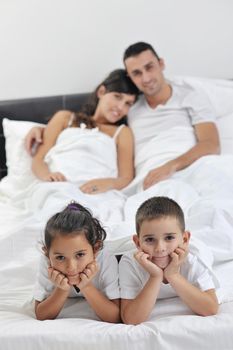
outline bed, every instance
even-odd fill
[[[160,194],[171,195],[181,203],[186,215],[188,225],[196,238],[211,247],[214,259],[214,271],[220,281],[222,301],[218,315],[209,317],[200,317],[193,314],[177,297],[159,301],[149,320],[138,326],[102,323],[83,300],[69,300],[58,319],[51,321],[39,321],[35,319],[31,297],[40,253],[38,241],[43,231],[44,224],[35,211],[34,216],[29,216],[28,212],[12,205],[18,198],[17,189],[29,179],[22,173],[29,167],[30,158],[23,149],[24,135],[34,123],[45,123],[54,112],[60,109],[78,110],[88,98],[89,93],[0,102],[0,172],[1,176],[0,189],[0,284],[0,349],[8,350],[43,349],[98,349],[162,349],[227,350],[233,349],[233,277],[233,198],[232,192],[233,180],[233,83],[229,81],[182,77],[175,77],[180,80],[188,79],[191,83],[202,85],[213,104],[216,112],[221,141],[222,155],[217,159],[217,163],[211,158],[200,160],[196,168],[203,168],[203,164],[214,173],[214,169],[221,167],[221,178],[217,177],[215,187],[221,188],[221,179],[227,179],[222,185],[222,194],[193,199],[193,189],[188,188],[183,194],[179,193],[179,185],[174,189],[173,182],[166,182],[146,192],[125,198],[122,221],[117,217],[108,222],[108,238],[106,244],[117,256],[132,247],[131,235],[134,228],[133,219],[136,208],[141,201],[150,196]],[[208,173],[203,173],[203,182],[207,188],[210,181]],[[183,178],[188,178],[193,174],[185,173]],[[188,180],[185,185],[183,181],[181,187],[187,186]],[[213,192],[213,188],[209,188],[209,192]],[[180,178],[173,181],[181,181]]]

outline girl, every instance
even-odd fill
[[[112,72],[97,88],[93,94],[91,103],[85,109],[85,113],[73,113],[70,111],[60,111],[56,113],[50,121],[45,129],[43,137],[43,141],[33,159],[32,165],[32,169],[35,175],[40,179],[44,181],[65,181],[76,182],[83,193],[94,194],[104,192],[113,189],[119,190],[127,186],[134,176],[133,157],[133,138],[131,130],[126,126],[117,127],[116,123],[126,116],[131,105],[135,102],[138,92],[138,90],[127,76],[125,70],[119,69]],[[27,137],[27,142],[28,146],[33,138],[34,130]],[[76,141],[76,146],[75,151],[67,147],[67,143],[74,144]],[[56,144],[56,153],[48,151]],[[78,166],[75,171],[75,164]]]
[[[68,297],[72,297],[83,296],[96,313],[101,320],[108,322],[117,322],[120,320],[119,311],[118,263],[115,257],[102,250],[103,246],[103,242],[106,237],[106,232],[101,226],[98,220],[84,207],[78,203],[72,202],[62,211],[51,217],[47,223],[45,230],[44,254],[41,259],[40,267],[34,293],[36,318],[40,320],[52,319],[56,318],[62,309]]]

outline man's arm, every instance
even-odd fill
[[[40,126],[36,126],[31,129],[30,129],[25,138],[25,147],[28,153],[29,154],[33,156],[36,152],[37,151],[37,147],[43,142],[43,134],[45,129],[45,125],[44,127]]]
[[[220,153],[220,144],[218,132],[217,128],[215,124],[211,122],[207,122],[194,125],[195,132],[197,141],[196,145],[186,152],[180,156],[149,172],[144,181],[143,187],[146,189],[158,182],[166,179],[173,175],[174,173],[187,167],[200,158],[205,155],[218,154]]]

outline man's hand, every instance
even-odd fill
[[[143,189],[145,190],[155,184],[163,180],[165,180],[172,176],[176,171],[174,165],[170,162],[167,163],[157,168],[150,171],[149,172],[144,180],[143,185]]]
[[[53,173],[51,172],[44,176],[42,180],[44,181],[53,182],[63,182],[68,180],[66,178],[62,173],[58,172],[53,172]]]
[[[68,281],[68,278],[63,274],[57,270],[56,271],[53,267],[49,267],[48,270],[48,276],[50,280],[56,287],[68,292],[70,290],[71,286]]]
[[[161,277],[161,281],[163,278],[163,270],[155,264],[149,260],[149,254],[145,253],[142,251],[137,251],[134,255],[135,258],[140,265],[149,273],[151,277]]]
[[[43,141],[43,137],[44,127],[33,127],[28,133],[25,138],[25,147],[27,151],[30,155],[34,155],[39,144],[41,144]]]
[[[164,275],[165,279],[169,282],[169,278],[174,275],[179,274],[181,265],[185,260],[188,254],[188,245],[184,244],[184,245],[177,247],[174,252],[170,254],[171,260],[171,261],[164,271]]]
[[[80,273],[79,278],[80,276],[80,281],[76,284],[75,284],[81,291],[86,287],[88,286],[90,282],[91,282],[98,272],[99,270],[99,268],[96,262],[97,261],[92,261],[94,262],[89,263],[84,270]]]

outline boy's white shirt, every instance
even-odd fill
[[[221,296],[219,291],[220,284],[215,274],[212,269],[213,258],[212,254],[209,250],[208,247],[197,239],[192,238],[192,241],[189,245],[189,253],[185,261],[181,266],[180,273],[184,277],[191,283],[203,291],[211,289],[215,289],[217,292],[218,301],[221,302]],[[134,299],[143,288],[149,278],[149,274],[137,261],[134,257],[135,249],[133,249],[122,256],[119,266],[120,292],[121,298],[126,299]],[[159,294],[157,299],[171,298],[177,296],[177,294],[173,288],[168,284],[161,283]]]
[[[120,295],[119,289],[118,270],[118,263],[116,257],[105,249],[102,249],[98,254],[96,260],[99,267],[99,271],[92,281],[96,288],[105,294],[109,300],[115,299],[119,299]],[[40,261],[36,284],[35,284],[33,296],[36,301],[41,301],[47,298],[52,292],[54,288],[54,284],[49,280],[48,276],[48,272],[49,260],[46,256],[42,254]],[[83,296],[81,292],[77,293],[77,291],[72,287],[70,291],[69,297],[81,297]]]

